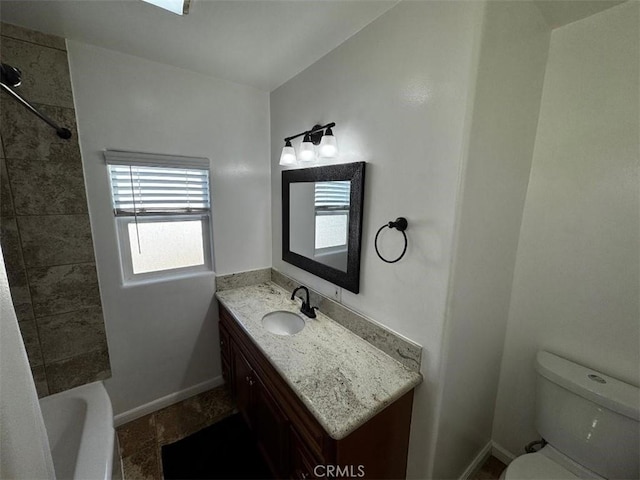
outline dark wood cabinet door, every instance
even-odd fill
[[[413,393],[409,392],[343,439],[335,440],[329,436],[225,308],[220,306],[221,339],[227,339],[221,345],[222,360],[237,404],[275,478],[286,479],[336,478],[345,476],[378,479],[396,479],[405,478]],[[342,472],[347,471],[350,475],[338,474],[337,467]]]
[[[230,356],[230,350],[231,346],[228,329],[221,321],[219,324],[219,340],[221,355],[223,359],[229,360]]]
[[[233,361],[233,382],[235,393],[237,407],[239,411],[243,416],[249,427],[253,429],[252,417],[256,416],[252,414],[253,394],[253,387],[255,383],[254,374],[250,364],[234,344],[231,349]]]
[[[253,404],[251,408],[251,423],[261,451],[270,464],[271,469],[277,478],[287,478],[289,471],[289,420],[260,378],[256,374],[253,386]]]
[[[221,355],[221,365],[222,375],[225,382],[228,385],[232,395],[235,396],[235,389],[232,370],[231,346],[231,342],[228,331],[221,321],[219,324],[219,340]]]
[[[293,427],[290,432],[291,444],[290,450],[291,454],[290,479],[301,480],[323,478],[325,472],[324,463],[315,456],[300,437]]]

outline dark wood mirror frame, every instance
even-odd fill
[[[364,191],[365,161],[355,163],[341,164],[282,171],[282,256],[283,260],[356,294],[359,292],[360,274],[360,262]],[[347,271],[341,271],[313,260],[297,253],[290,251],[290,184],[305,182],[321,182],[324,181],[350,181],[350,198]]]

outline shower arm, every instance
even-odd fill
[[[46,115],[34,107],[28,101],[23,98],[10,87],[3,82],[0,82],[0,87],[21,104],[53,128],[55,129],[58,136],[63,139],[69,139],[72,135],[69,129],[61,127]]]

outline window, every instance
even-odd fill
[[[114,213],[116,220],[123,276],[124,282],[136,281],[211,270],[210,211],[209,163],[207,159],[114,151],[105,151],[105,157],[108,165]]]
[[[350,181],[344,181],[315,182],[315,255],[346,251],[348,238],[350,194]]]

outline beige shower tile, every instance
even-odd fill
[[[13,203],[6,166],[6,162],[4,158],[0,158],[0,217],[9,217],[14,216],[15,213]]]
[[[34,104],[34,106],[40,110],[61,126],[69,129],[72,133],[72,138],[65,140],[57,136],[55,130],[21,105],[4,94],[0,98],[0,129],[4,145],[6,158],[39,158],[49,159],[52,155],[53,146],[57,146],[54,153],[59,157],[66,158],[76,161],[80,160],[75,114],[74,108],[68,108]]]
[[[101,305],[96,269],[94,263],[84,264],[66,265],[47,267],[33,267],[27,269],[35,317],[49,316]]]
[[[37,393],[39,398],[49,395],[48,385],[44,366],[40,366],[31,368]]]
[[[14,308],[18,322],[29,321],[35,318],[31,301],[30,291],[26,283],[26,273],[24,276],[25,280],[25,284],[20,286],[15,286],[10,283],[10,290]]]
[[[31,368],[43,365],[43,359],[38,335],[38,331],[34,320],[21,322],[20,321],[19,325],[26,352],[29,360]]]
[[[86,263],[93,262],[94,258],[92,238],[88,214],[75,215],[22,216],[17,219],[22,243],[22,248],[25,264],[29,266],[48,266],[78,263]]]
[[[13,199],[16,213],[20,215],[65,214],[81,214],[87,212],[87,206],[81,166],[68,166],[63,163],[38,159],[24,160],[8,159],[12,190],[15,194]],[[39,166],[31,162],[46,162]]]
[[[70,165],[55,160],[39,159],[7,159],[12,191],[15,192],[13,198],[16,215],[68,214],[82,214],[87,212],[86,196],[81,165]],[[42,162],[39,166],[36,162]]]
[[[3,255],[8,278],[10,285],[21,285],[26,284],[26,280],[19,275],[24,271],[24,262],[21,249],[19,233],[16,219],[11,217],[2,217],[0,220],[0,242],[2,246]]]
[[[32,320],[34,317],[31,302],[30,292],[28,286],[26,272],[23,261],[17,225],[15,218],[7,217],[0,217],[0,243],[2,247],[5,265],[15,311],[19,321]]]
[[[37,44],[61,50],[66,50],[65,38],[43,33],[7,23],[2,22],[0,25],[0,35]]]
[[[57,315],[37,318],[38,327],[43,358],[47,364],[86,353],[107,349],[106,337],[102,309],[98,307]]]
[[[65,51],[36,44],[4,36],[1,47],[2,62],[17,68],[22,72],[22,82],[19,87],[15,87],[15,91],[33,103],[52,105],[73,108],[73,98],[67,56]]]
[[[103,380],[110,377],[111,373],[109,363],[108,351],[104,350],[80,355],[58,362],[54,362],[46,365],[46,374],[50,393],[56,393],[95,381]]]

